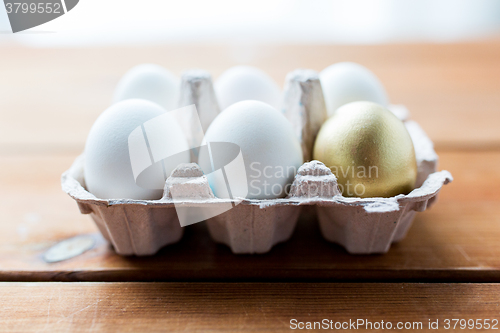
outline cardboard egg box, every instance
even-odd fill
[[[453,180],[451,174],[446,171],[436,172],[438,159],[431,141],[417,123],[408,119],[409,114],[405,107],[392,105],[389,109],[405,123],[414,144],[418,168],[416,188],[410,193],[389,198],[353,198],[343,197],[338,189],[336,176],[319,161],[306,162],[299,169],[286,198],[266,200],[242,199],[223,199],[215,197],[201,168],[195,163],[179,165],[166,180],[163,197],[157,200],[99,199],[85,189],[85,180],[83,176],[84,155],[79,156],[70,168],[62,176],[62,187],[77,203],[82,214],[90,214],[103,235],[120,255],[153,255],[162,247],[179,241],[184,233],[177,214],[188,214],[192,212],[211,212],[229,204],[233,207],[219,215],[208,214],[206,221],[210,235],[214,241],[226,244],[236,254],[266,253],[276,244],[285,241],[291,237],[303,206],[315,206],[321,231],[326,240],[340,244],[351,254],[386,253],[392,244],[404,238],[417,212],[423,211],[434,203],[442,186]],[[290,121],[302,145],[305,161],[310,160],[315,137],[326,118],[326,110],[318,75],[315,71],[298,69],[288,74],[286,78],[282,111]],[[195,104],[204,130],[219,111],[212,85],[211,76],[203,70],[187,71],[182,77],[180,97],[180,106]],[[194,118],[177,119],[188,135],[188,140],[192,146],[201,142],[203,134],[192,130]]]

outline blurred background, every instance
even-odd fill
[[[500,1],[496,0],[353,0],[349,1],[333,0],[259,0],[247,1],[213,0],[209,1],[201,0],[172,1],[152,0],[131,1],[123,0],[80,0],[77,9],[60,18],[20,34],[3,34],[0,39],[5,43],[20,43],[39,47],[167,43],[264,43],[346,43],[350,44],[400,42],[451,42],[482,39],[498,38],[500,29]],[[4,7],[0,6],[0,31],[6,31],[10,29]]]
[[[242,1],[220,0],[192,0],[176,1],[154,0],[129,1],[123,0],[81,0],[73,10],[49,23],[12,35],[4,5],[0,8],[0,153],[14,153],[81,152],[89,130],[98,115],[110,105],[113,92],[121,76],[134,65],[147,62],[160,64],[179,77],[185,69],[201,68],[209,71],[215,80],[226,68],[241,64],[257,66],[269,73],[279,85],[283,85],[286,74],[297,68],[309,68],[319,71],[336,62],[343,61],[358,62],[373,71],[384,84],[392,103],[405,105],[434,141],[438,149],[453,149],[464,146],[500,146],[500,133],[495,122],[490,121],[491,115],[497,113],[500,102],[500,0],[264,0]],[[472,124],[465,130],[460,124]]]

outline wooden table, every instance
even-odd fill
[[[0,331],[197,331],[289,331],[292,318],[302,323],[331,319],[333,323],[361,319],[377,322],[423,322],[423,330],[438,319],[440,328],[444,328],[446,319],[500,319],[500,127],[500,42],[486,42],[481,44],[354,46],[178,46],[126,48],[36,49],[2,45],[0,50],[0,250]],[[80,215],[74,201],[61,191],[59,177],[82,150],[87,133],[96,117],[109,105],[114,86],[127,68],[142,62],[156,62],[178,74],[191,67],[206,68],[216,77],[226,68],[239,63],[256,65],[267,71],[279,82],[283,82],[287,72],[298,67],[320,70],[330,64],[346,60],[358,62],[372,69],[384,83],[392,102],[405,104],[433,140],[440,158],[440,169],[448,169],[456,180],[444,188],[436,206],[418,215],[407,237],[384,255],[351,256],[340,247],[321,239],[316,220],[304,215],[290,241],[276,246],[269,254],[254,256],[234,256],[227,247],[212,242],[203,223],[188,227],[181,243],[162,249],[154,258],[118,257],[102,238],[88,216]],[[89,234],[97,240],[95,248],[70,260],[49,264],[42,257],[46,250],[61,240],[80,234]]]

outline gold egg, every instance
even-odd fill
[[[322,126],[315,142],[313,158],[322,162],[337,176],[339,187],[342,192],[343,196],[356,197],[390,197],[400,194],[407,194],[414,189],[417,175],[417,166],[413,142],[404,124],[392,112],[380,105],[370,102],[353,102],[340,107]]]

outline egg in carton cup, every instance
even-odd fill
[[[85,156],[79,156],[68,171],[62,175],[62,187],[77,203],[82,214],[90,214],[103,235],[120,255],[153,255],[162,247],[177,242],[182,238],[184,224],[205,219],[211,237],[217,242],[227,244],[235,254],[267,253],[276,244],[288,240],[292,235],[303,206],[314,206],[317,212],[321,233],[326,240],[340,244],[351,254],[386,253],[392,243],[404,239],[417,211],[423,211],[434,203],[442,186],[453,180],[448,171],[436,172],[438,157],[434,151],[432,143],[417,123],[408,119],[410,115],[404,106],[391,105],[389,109],[404,122],[414,146],[417,163],[417,178],[415,189],[408,194],[385,198],[358,198],[344,197],[339,190],[336,177],[329,168],[319,161],[306,162],[299,168],[286,198],[256,200],[242,198],[222,199],[214,195],[202,167],[195,163],[180,164],[166,180],[162,198],[157,200],[99,199],[86,190],[83,168]],[[298,69],[288,74],[286,78],[282,111],[291,123],[301,144],[305,162],[311,160],[314,141],[321,126],[327,117],[323,94],[317,71]],[[180,106],[195,104],[198,112],[203,132],[219,112],[210,74],[202,70],[190,70],[182,75],[180,93]],[[196,123],[200,121],[187,113],[177,118],[186,133],[191,147],[199,146],[204,138]],[[191,150],[191,160],[196,162],[199,151]]]

